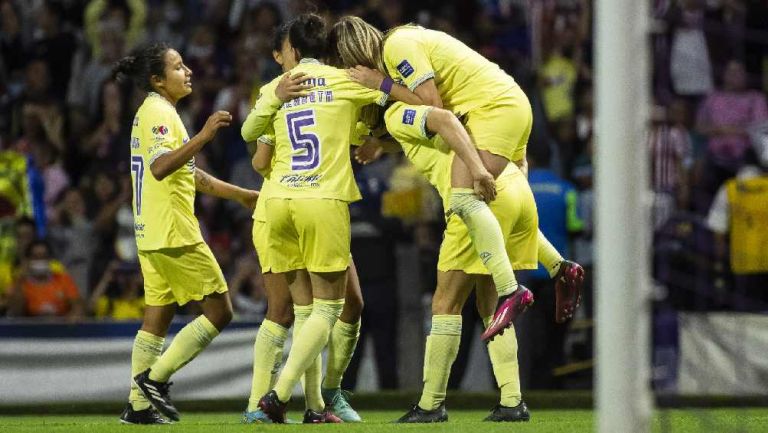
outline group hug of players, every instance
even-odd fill
[[[252,165],[265,179],[259,193],[226,183],[195,167],[194,157],[233,117],[222,110],[211,115],[200,132],[190,139],[175,108],[178,101],[192,92],[192,73],[176,50],[164,44],[150,45],[119,61],[114,70],[117,78],[128,78],[148,93],[133,121],[131,144],[134,219],[140,263],[145,283],[145,316],[132,349],[132,383],[128,403],[119,420],[132,424],[161,424],[180,419],[169,395],[169,377],[203,350],[232,319],[232,306],[222,272],[202,237],[194,212],[195,191],[237,201],[254,211],[253,240],[261,264],[268,300],[268,311],[255,339],[252,389],[242,422],[286,423],[286,405],[300,380],[306,397],[305,423],[361,422],[339,385],[358,341],[363,300],[350,249],[349,203],[361,199],[351,168],[350,145],[355,146],[354,157],[365,165],[387,152],[402,152],[440,193],[447,223],[439,255],[437,285],[432,302],[431,330],[426,342],[422,398],[397,422],[441,422],[449,419],[444,404],[449,373],[459,347],[462,323],[461,310],[471,291],[476,289],[478,310],[486,328],[481,337],[487,344],[501,399],[486,421],[526,421],[531,417],[521,396],[513,320],[534,302],[532,293],[516,282],[514,270],[535,269],[540,261],[555,281],[557,321],[567,321],[579,305],[583,271],[579,265],[563,259],[538,229],[537,207],[527,180],[526,149],[532,123],[531,104],[517,83],[497,66],[448,34],[409,24],[383,33],[357,17],[345,17],[330,28],[319,15],[304,14],[277,29],[272,54],[285,73],[262,87],[258,99],[240,130],[245,142],[258,142]],[[176,306],[199,300],[203,313],[185,326],[163,352],[165,337]],[[284,343],[292,324],[293,338],[289,355],[281,370]],[[321,351],[328,346],[326,372],[322,372]]]

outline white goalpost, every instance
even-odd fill
[[[650,431],[652,400],[650,385],[651,348],[650,343],[650,231],[648,201],[648,159],[645,143],[650,107],[649,37],[647,32],[649,21],[649,0],[595,0],[596,103],[595,138],[596,193],[595,204],[596,226],[596,412],[598,431],[602,433],[638,433]]]

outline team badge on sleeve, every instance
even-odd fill
[[[163,125],[158,125],[160,126],[156,126],[152,127],[152,130],[153,134],[158,135],[165,135],[169,132],[167,127]]]
[[[403,60],[400,64],[397,65],[397,69],[404,78],[408,78],[412,73],[413,75],[414,69],[407,60]]]
[[[405,109],[403,115],[402,121],[404,124],[413,125],[415,120],[416,114],[416,110],[410,109]]]

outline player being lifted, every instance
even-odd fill
[[[266,230],[265,200],[259,200],[254,213],[253,240],[262,268],[268,304],[266,316],[259,329],[254,345],[253,379],[249,401],[242,418],[243,423],[272,422],[258,406],[259,399],[273,388],[283,357],[283,348],[289,327],[294,324],[294,339],[312,312],[312,298],[292,300],[285,274],[278,274],[271,271],[267,248],[268,234]],[[304,422],[335,421],[324,409],[326,401],[332,413],[345,422],[360,422],[361,418],[348,402],[346,394],[340,388],[342,377],[352,357],[358,340],[363,303],[362,295],[354,264],[350,261],[344,307],[338,320],[333,327],[328,345],[328,360],[325,377],[321,377],[322,363],[321,356],[317,357],[307,370],[303,381],[306,405]],[[267,136],[263,135],[257,139],[257,149],[252,161],[253,167],[263,175],[264,183],[262,189],[268,193],[274,159],[274,132],[270,126]],[[286,72],[297,65],[295,54],[288,44],[287,35],[290,23],[277,28],[273,43],[273,58]],[[307,270],[296,270],[296,283],[307,286],[300,292],[311,294]],[[306,94],[300,86],[295,92],[287,92],[287,98],[291,99]],[[294,81],[286,79],[281,84],[297,86],[301,80]],[[253,140],[253,136],[247,135],[246,140]]]
[[[194,212],[195,191],[237,201],[252,210],[258,198],[258,192],[243,189],[217,179],[195,166],[194,156],[214,137],[219,128],[230,125],[232,116],[223,110],[212,114],[201,131],[190,139],[176,109],[177,102],[192,92],[191,70],[187,68],[178,52],[164,44],[154,44],[118,61],[114,71],[118,78],[127,77],[148,94],[135,116],[130,140],[135,235],[144,282],[146,308],[142,325],[134,341],[131,368],[133,381],[128,404],[120,418],[123,423],[140,424],[167,424],[150,406],[172,420],[179,421],[179,413],[171,402],[169,391],[171,375],[189,362],[207,346],[232,319],[232,307],[226,283],[215,258],[203,239]],[[203,313],[180,330],[166,351],[162,351],[166,334],[177,307],[190,301],[200,301]]]
[[[306,268],[310,275],[313,303],[312,313],[297,337],[285,366],[273,389],[260,400],[259,407],[275,422],[285,422],[285,406],[292,388],[326,343],[331,329],[342,310],[350,243],[348,203],[360,198],[352,173],[348,152],[349,142],[362,107],[374,103],[381,105],[387,100],[387,93],[367,89],[351,81],[344,71],[321,64],[317,59],[325,56],[326,34],[324,21],[315,15],[305,13],[292,23],[286,48],[293,51],[300,62],[292,71],[307,74],[309,95],[283,103],[275,93],[279,78],[262,88],[259,100],[243,126],[244,136],[256,137],[272,125],[275,131],[275,163],[272,170],[269,191],[264,194],[268,236],[267,248],[271,269],[274,273],[286,272],[290,283],[296,270]],[[490,174],[483,170],[478,172],[479,182],[483,193],[491,195],[493,186]],[[390,89],[394,97],[403,92],[408,96],[407,90],[398,85]],[[289,284],[294,299],[308,295],[295,293],[302,288]]]
[[[373,53],[372,62],[350,70],[351,78],[371,88],[386,87],[391,82],[385,73],[402,82],[419,97],[421,104],[443,108],[466,117],[465,126],[479,152],[485,166],[497,179],[511,160],[526,174],[525,151],[532,124],[531,107],[525,94],[515,81],[495,64],[447,34],[408,24],[390,30],[385,37],[376,29],[358,17],[344,17],[339,22],[339,37],[346,37],[351,44]],[[501,332],[533,301],[526,290],[518,290],[512,267],[504,252],[503,238],[499,225],[492,222],[493,216],[489,209],[466,189],[456,188],[456,175],[465,177],[466,169],[455,162],[452,167],[454,179],[447,210],[461,218],[466,225],[474,245],[493,278],[499,298],[493,320],[481,337],[486,341]],[[572,316],[579,302],[584,270],[576,263],[565,260],[539,231],[538,258],[556,281],[556,317],[563,321]],[[460,223],[448,220],[449,225]]]
[[[456,215],[451,214],[441,247],[438,266],[437,286],[432,302],[432,328],[427,340],[424,364],[424,386],[421,400],[398,422],[440,422],[448,420],[444,402],[449,374],[459,348],[462,324],[461,311],[471,291],[477,286],[477,307],[486,327],[491,320],[498,297],[489,274],[472,245],[467,228]],[[381,140],[371,137],[366,144],[357,150],[356,157],[363,163],[369,162],[380,151],[404,151],[406,156],[439,192],[445,209],[449,209],[452,189],[451,169],[460,154],[477,152],[470,138],[455,115],[446,110],[430,106],[415,106],[398,102],[389,107],[384,116],[387,131],[400,145],[390,139]],[[498,220],[506,249],[504,253],[515,269],[536,269],[538,220],[534,198],[525,177],[515,164],[509,163],[496,182],[498,195],[489,207]],[[527,408],[521,397],[517,359],[517,342],[513,330],[496,337],[488,346],[495,375],[501,391],[501,402],[487,419],[495,421],[520,421],[529,419]],[[349,26],[349,21],[341,20],[330,32],[332,63],[341,66],[374,63],[374,56],[369,44],[359,44],[365,37]]]

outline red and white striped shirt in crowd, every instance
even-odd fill
[[[692,144],[689,132],[684,127],[665,125],[658,125],[652,129],[649,138],[649,144],[652,161],[652,175],[651,179],[653,191],[674,193],[680,185],[681,179],[684,174],[683,170],[689,169],[692,163]]]

